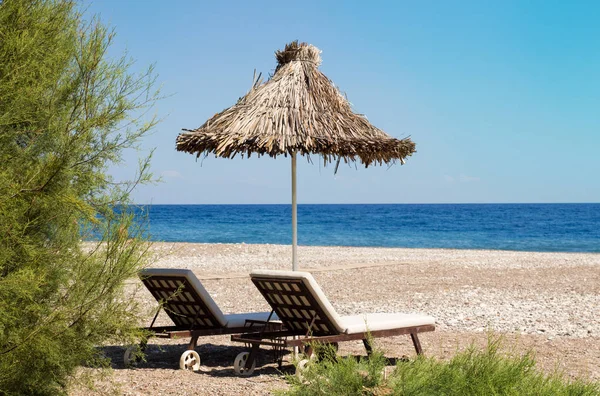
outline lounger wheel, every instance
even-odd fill
[[[201,362],[199,354],[193,350],[187,350],[181,355],[179,365],[180,365],[180,369],[185,370],[198,371],[200,368],[200,362]]]
[[[309,358],[311,359],[304,359],[300,360],[296,366],[295,374],[298,378],[298,379],[302,380],[303,378],[302,374],[306,370],[311,361],[315,359]]]
[[[140,351],[140,347],[137,345],[131,345],[125,350],[123,358],[124,365],[127,367],[132,366],[138,363],[141,359],[139,354],[137,353]]]
[[[126,367],[131,365],[134,364],[137,359],[134,357],[135,346],[130,346],[125,350],[124,354],[123,359],[124,364]]]
[[[246,363],[249,357],[249,352],[242,352],[235,357],[234,364],[234,371],[237,375],[246,376],[253,374],[256,366],[256,359],[252,364],[250,368],[246,368]]]

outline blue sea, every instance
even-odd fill
[[[600,252],[600,204],[328,204],[298,205],[298,241],[300,245],[478,249],[562,252]],[[291,205],[150,205],[142,208],[148,213],[150,238],[156,241],[179,242],[271,244],[291,244]]]

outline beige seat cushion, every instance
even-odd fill
[[[313,296],[323,311],[339,333],[355,334],[370,331],[386,330],[425,325],[434,325],[436,320],[432,317],[418,314],[392,313],[376,313],[348,316],[340,317],[324,294],[322,290],[310,273],[298,271],[262,270],[256,270],[251,273],[252,278],[258,277],[262,278],[281,279],[288,279],[301,280]]]
[[[188,282],[196,291],[206,306],[211,312],[219,323],[220,326],[224,327],[228,324],[222,312],[204,287],[191,270],[187,269],[156,268],[149,268],[141,271],[139,273],[140,278],[155,276],[159,276],[178,277],[185,278]]]
[[[195,289],[197,293],[202,299],[204,303],[218,321],[221,326],[229,328],[240,327],[244,326],[246,320],[266,321],[268,319],[270,312],[243,313],[237,314],[223,314],[219,307],[192,271],[188,269],[175,269],[153,268],[149,268],[144,270],[140,271],[139,276],[143,278],[154,276],[164,276],[185,278],[191,286]],[[271,318],[271,321],[277,321],[277,317],[274,313]]]
[[[335,310],[312,275],[308,272],[294,271],[266,270],[255,270],[250,274],[251,278],[260,277],[265,277],[275,279],[288,279],[301,280],[305,286],[311,293],[331,323],[339,333],[344,333],[346,329],[342,322],[340,317]],[[301,308],[305,308],[303,305]]]
[[[417,314],[391,313],[371,313],[359,315],[347,316],[340,317],[346,329],[346,333],[349,334],[363,333],[367,331],[372,331],[387,330],[410,327],[428,325],[435,325],[435,320],[433,317]]]

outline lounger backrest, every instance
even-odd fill
[[[292,331],[299,335],[307,334],[310,326],[310,334],[317,336],[342,334],[346,330],[337,314],[310,273],[295,271],[256,270],[251,273],[251,280],[271,306],[287,329]]]
[[[164,309],[176,326],[188,329],[209,329],[223,327],[227,324],[221,311],[209,294],[191,270],[183,269],[162,269],[152,268],[140,271],[139,276],[143,283],[159,303],[163,305]]]

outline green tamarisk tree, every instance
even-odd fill
[[[113,180],[107,168],[121,162],[123,151],[139,148],[140,139],[156,125],[156,119],[147,115],[158,96],[152,67],[139,74],[132,72],[132,63],[126,56],[115,59],[107,54],[115,35],[96,18],[86,21],[75,2],[67,0],[0,0],[0,394],[64,394],[79,364],[106,365],[97,346],[110,342],[128,342],[138,335],[135,299],[126,298],[125,280],[134,276],[147,260],[149,246],[142,226],[135,221],[129,208],[131,190],[138,184],[150,182],[149,155],[140,160],[138,172],[130,181]]]

